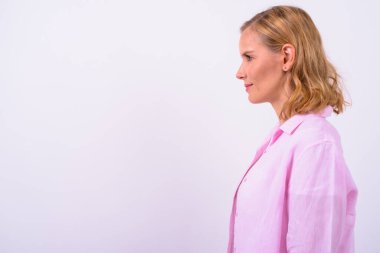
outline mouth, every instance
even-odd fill
[[[251,86],[252,86],[254,85],[250,83],[246,83],[244,84],[247,92],[249,91],[247,90],[249,90]]]

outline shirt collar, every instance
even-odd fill
[[[318,113],[302,114],[298,114],[294,115],[283,123],[279,128],[284,132],[288,134],[289,135],[291,135],[298,126],[302,123],[306,116],[311,114],[318,115],[325,118],[330,116],[333,110],[333,108],[329,105],[322,110],[322,111]],[[277,125],[278,126],[280,123],[277,124]]]

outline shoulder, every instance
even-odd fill
[[[311,147],[319,146],[328,144],[332,146],[341,152],[341,143],[340,136],[336,128],[324,117],[316,115],[309,115],[305,116],[302,122],[293,133],[290,139],[296,151],[301,151]]]

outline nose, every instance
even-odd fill
[[[242,66],[240,66],[236,74],[236,78],[242,80],[245,78],[245,75],[243,71],[242,70]]]

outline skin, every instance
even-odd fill
[[[236,74],[237,78],[243,81],[245,85],[254,84],[247,89],[249,101],[254,104],[259,103],[269,102],[279,118],[282,106],[287,100],[291,91],[290,86],[291,74],[290,70],[293,65],[295,56],[295,48],[290,44],[284,44],[279,52],[274,52],[261,42],[259,35],[254,31],[248,28],[241,33],[239,45],[242,62]],[[279,119],[280,122],[282,125],[283,121]]]

